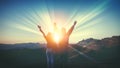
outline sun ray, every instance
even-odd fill
[[[78,29],[75,30],[74,33],[78,33],[84,31],[84,30],[96,25],[96,24],[103,23],[101,22],[103,18],[102,16],[102,18],[98,18],[95,20],[93,20],[86,24],[82,27]]]
[[[38,16],[33,8],[29,8],[29,14],[31,14],[31,18],[32,16],[35,21],[36,19],[36,23],[37,25],[40,21]]]
[[[38,23],[40,23],[40,25],[45,26],[45,24],[43,23],[45,23],[42,18],[41,18],[39,13],[38,12],[38,11],[33,8],[32,9],[33,11],[37,17],[39,21]]]
[[[81,24],[77,26],[77,29],[81,28],[83,25],[84,24],[88,21],[94,18],[101,13],[106,9],[106,5],[108,4],[108,1],[104,1],[103,3],[98,6],[86,15],[82,18],[81,17],[80,21],[78,17],[78,22]],[[90,23],[89,22],[89,24],[90,24]]]
[[[29,7],[29,9],[25,9],[24,12],[23,12],[26,17],[34,23],[37,24],[39,22],[34,16],[32,13],[33,13],[30,9]]]
[[[33,28],[33,26],[37,26],[38,25],[34,23],[29,19],[23,16],[19,15],[18,16],[17,14],[16,19],[13,20],[13,22],[17,22],[21,25],[23,25],[27,27]]]
[[[47,26],[50,26],[51,24],[51,20],[50,16],[51,18],[47,5],[45,0],[43,3],[44,8],[42,9],[46,12],[42,13],[44,14],[43,17],[44,15],[44,19],[47,24]]]
[[[30,20],[25,17],[24,17],[20,15],[15,16],[17,17],[16,23],[17,22],[23,22],[24,20],[24,24],[29,25],[33,25],[33,26],[37,25]],[[14,19],[14,21],[15,21],[15,20]]]
[[[32,29],[22,25],[18,24],[14,24],[14,27],[12,24],[11,27],[13,27],[26,31],[39,35],[42,35],[37,31]]]
[[[98,62],[96,60],[90,57],[82,52],[80,52],[80,51],[76,49],[71,46],[68,46],[79,54],[90,60],[94,62]]]
[[[37,16],[38,20],[42,20],[40,21],[44,22],[40,16],[40,15],[37,10],[36,11],[33,7],[32,9],[33,13]]]
[[[68,25],[74,18],[74,16],[75,18],[78,13],[79,9],[79,7],[75,7],[72,13],[68,19],[65,23],[64,26]]]
[[[53,23],[52,18],[50,11],[50,7],[47,6],[49,6],[47,2],[48,1],[45,1],[46,5],[46,7],[49,17],[51,22],[49,23]]]
[[[43,20],[41,18],[37,13],[36,10],[35,11],[32,7],[31,9],[31,13],[33,17],[34,15],[34,19],[35,17],[38,21],[36,25],[36,26],[39,25],[43,27],[44,28],[47,26],[45,25]]]

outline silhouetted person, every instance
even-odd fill
[[[61,31],[61,36],[62,36],[59,42],[57,44],[53,38],[53,34],[49,32],[48,31],[47,37],[39,25],[38,26],[39,29],[43,35],[47,42],[47,48],[46,52],[48,65],[49,68],[53,68],[54,65],[56,67],[54,68],[67,68],[67,65],[68,61],[67,63],[68,59],[68,50],[69,42],[69,38],[76,24],[76,20],[74,23],[68,31],[67,33],[65,28],[62,28]],[[54,33],[58,33],[59,32],[57,26],[55,22],[54,24]],[[56,64],[52,63],[55,62]],[[57,67],[56,66],[57,64]]]
[[[62,66],[60,67],[65,68],[67,68],[68,58],[68,50],[69,42],[69,38],[77,22],[75,21],[74,23],[68,31],[67,33],[65,28],[62,28],[61,31],[62,37],[59,43],[59,50],[60,58],[60,62]]]
[[[42,27],[38,25],[39,30],[40,30],[47,42],[47,46],[46,53],[47,58],[48,68],[53,68],[54,66],[54,54],[56,48],[57,50],[56,45],[58,45],[54,42],[53,35],[51,32],[47,32],[49,33],[46,35],[45,34],[41,28]]]
[[[61,30],[62,37],[59,43],[59,44],[62,48],[63,49],[61,51],[65,52],[63,51],[66,50],[69,44],[69,38],[77,22],[75,21],[74,23],[68,31],[67,33],[66,30],[63,26],[63,28]]]

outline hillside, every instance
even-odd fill
[[[73,66],[77,66],[87,68],[92,68],[90,67],[95,68],[116,68],[120,67],[120,63],[119,65],[120,61],[119,62],[120,58],[120,53],[119,55],[120,49],[120,41],[119,43],[120,39],[120,36],[113,36],[113,37],[101,39],[101,40],[91,38],[89,39],[83,40],[78,42],[77,44],[71,46],[73,47],[79,51],[79,52],[72,51],[70,50],[71,51],[70,54],[74,56],[70,57],[71,61],[69,62],[74,63]],[[88,66],[85,66],[86,65]]]

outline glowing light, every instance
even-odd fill
[[[55,42],[58,43],[60,40],[60,36],[57,34],[55,34],[54,37]]]

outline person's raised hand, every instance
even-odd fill
[[[38,28],[41,29],[41,26],[38,25]]]
[[[76,25],[77,21],[75,21],[74,23],[74,27]]]
[[[41,26],[38,25],[39,30],[42,31]]]

